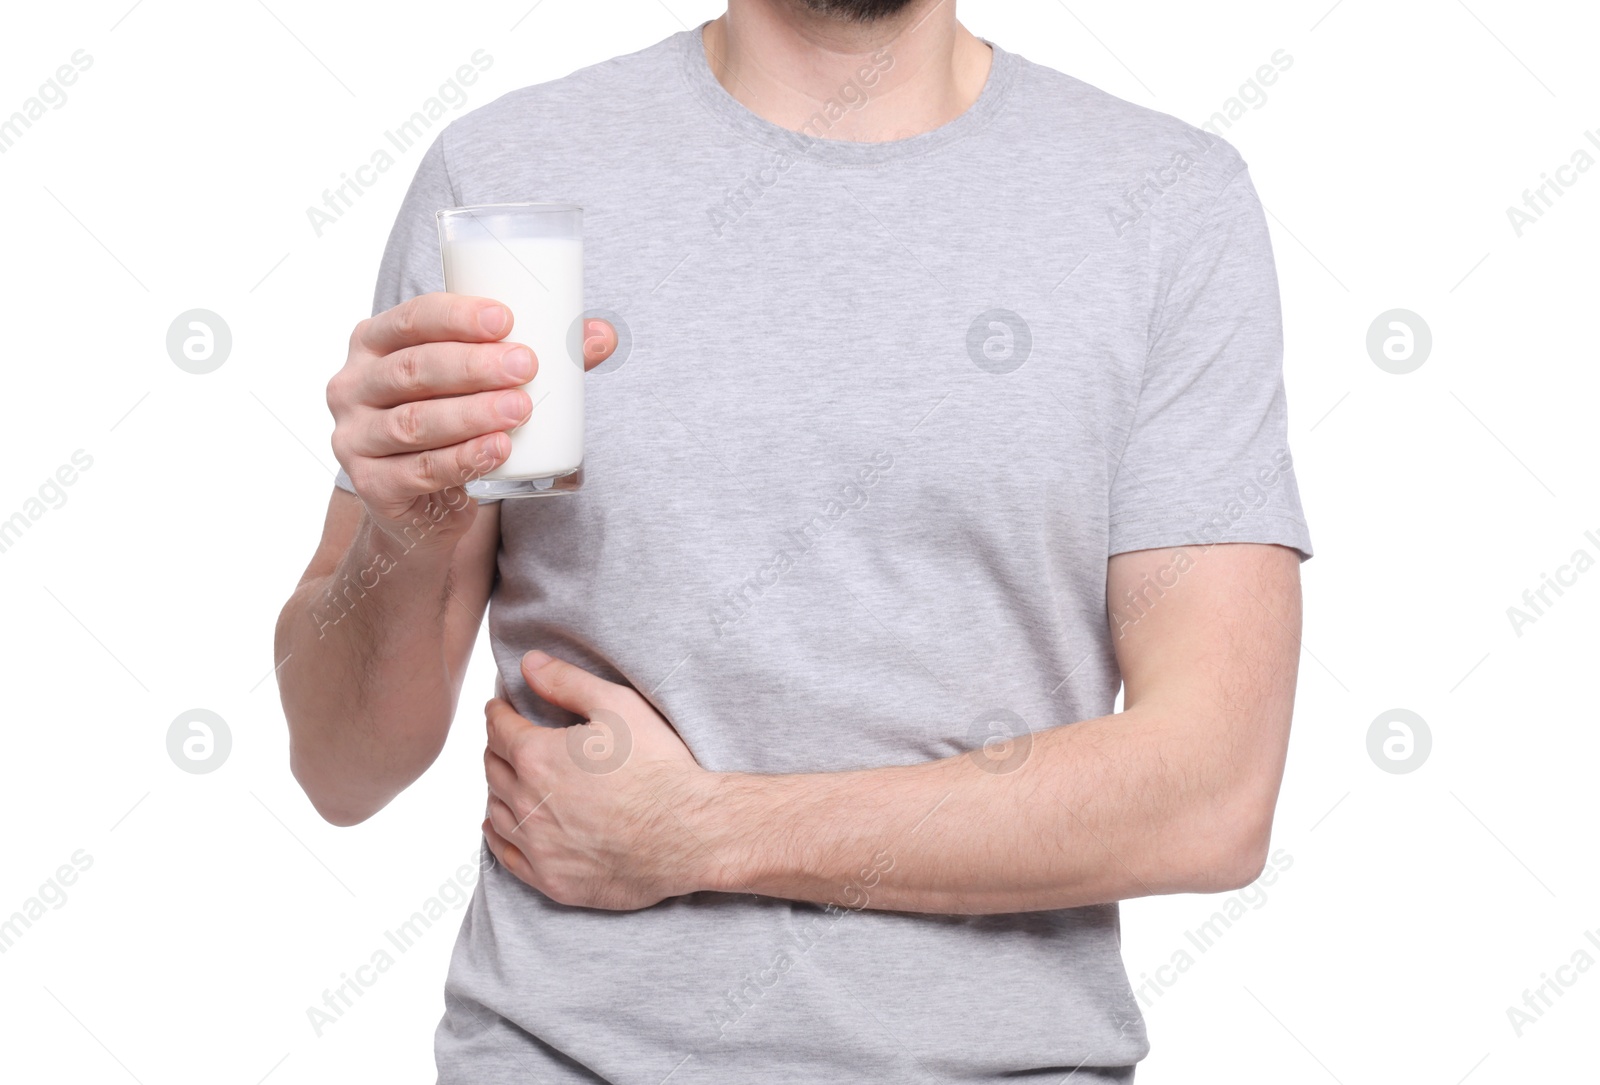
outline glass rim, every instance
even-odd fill
[[[582,206],[574,203],[566,202],[520,202],[470,205],[460,207],[443,209],[436,212],[436,219],[443,220],[448,217],[468,214],[476,212],[503,212],[524,211],[538,213],[559,213],[582,212]]]

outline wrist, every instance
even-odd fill
[[[761,878],[760,843],[766,836],[766,819],[762,805],[762,777],[734,772],[704,772],[698,783],[700,801],[685,806],[694,812],[689,828],[694,836],[700,867],[697,880],[707,890],[729,893],[751,893]]]
[[[407,526],[382,520],[367,510],[353,545],[346,557],[363,567],[375,564],[382,566],[386,573],[404,568],[407,573],[428,577],[448,573],[460,534],[449,521],[459,514],[449,510],[438,522],[420,515],[415,525]]]

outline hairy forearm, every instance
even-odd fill
[[[453,712],[456,687],[445,652],[452,553],[404,549],[364,519],[337,567],[327,576],[306,578],[283,608],[276,629],[279,686],[290,730],[292,771],[322,815],[339,824],[352,824],[373,814],[422,773],[441,750]]]
[[[726,891],[885,910],[961,914],[990,914],[1073,907],[1162,893],[1219,891],[1244,885],[1258,873],[1264,857],[1282,762],[1271,742],[1254,751],[1205,739],[1218,733],[1153,709],[1133,710],[1015,738],[1011,747],[974,752],[919,765],[838,773],[777,776],[720,773],[693,829],[713,856],[711,877]]]

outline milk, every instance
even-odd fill
[[[441,244],[446,289],[452,293],[490,298],[505,304],[513,314],[514,326],[504,341],[529,346],[538,361],[534,380],[523,386],[534,406],[527,422],[510,431],[511,454],[505,463],[481,477],[490,480],[542,479],[572,473],[582,464],[584,371],[582,357],[582,241],[575,238],[531,236],[490,236],[480,228],[465,236],[443,238]]]

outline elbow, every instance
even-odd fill
[[[312,800],[313,807],[326,822],[337,827],[353,827],[369,819],[376,811],[357,810],[353,808]]]
[[[424,745],[407,750],[398,740],[388,763],[374,763],[371,756],[328,747],[317,731],[309,734],[296,729],[291,719],[289,750],[289,770],[320,817],[339,828],[357,825],[376,815],[430,766],[442,750],[445,729],[441,728],[437,737],[430,736]],[[409,751],[410,759],[401,759]]]
[[[344,789],[332,786],[319,779],[316,765],[308,762],[304,755],[299,755],[291,741],[290,771],[318,815],[330,824],[339,827],[350,827],[366,821],[381,809],[381,804],[374,806],[355,803]]]
[[[1190,839],[1184,891],[1202,894],[1232,892],[1246,888],[1263,875],[1268,862],[1273,814],[1273,803],[1250,802],[1231,805],[1210,821],[1204,842]]]
[[[1241,832],[1231,845],[1224,870],[1224,884],[1222,891],[1234,891],[1244,889],[1261,877],[1267,866],[1270,843],[1271,817],[1269,811],[1259,825],[1245,832]]]

